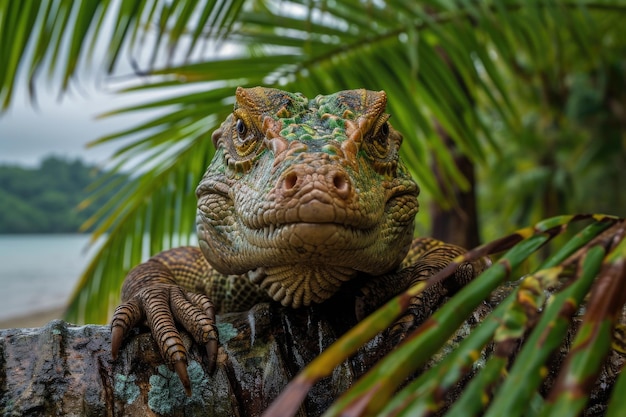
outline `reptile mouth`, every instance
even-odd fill
[[[358,228],[343,224],[332,223],[294,222],[275,225],[269,225],[264,227],[252,229],[248,228],[244,236],[253,245],[259,247],[267,247],[292,250],[298,253],[308,254],[323,253],[327,251],[342,249],[349,250],[358,250],[370,246],[375,235],[374,228]]]

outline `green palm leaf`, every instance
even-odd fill
[[[142,0],[115,2],[107,0],[44,0],[20,1],[2,0],[0,4],[0,42],[4,45],[0,52],[3,65],[0,71],[0,95],[3,110],[10,106],[19,68],[29,74],[30,93],[34,97],[35,78],[45,65],[49,75],[58,74],[61,79],[60,86],[62,91],[68,88],[70,80],[82,70],[94,51],[97,42],[104,42],[108,47],[104,59],[107,72],[112,72],[124,51],[149,50],[152,65],[159,59],[172,60],[180,47],[185,50],[185,57],[193,54],[201,39],[218,35],[224,38],[240,11],[243,1],[210,1],[184,0],[172,2],[154,2]],[[103,30],[106,18],[112,20],[109,30]],[[209,33],[201,32],[204,27],[210,28]],[[190,34],[189,28],[196,28]]]

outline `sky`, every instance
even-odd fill
[[[37,105],[32,105],[26,90],[22,84],[16,92],[14,102],[4,114],[0,114],[0,164],[17,164],[25,166],[37,166],[42,159],[51,155],[66,157],[70,159],[79,158],[95,164],[103,164],[110,157],[116,146],[106,145],[87,148],[88,143],[104,135],[120,130],[133,124],[133,118],[128,116],[97,119],[98,115],[123,105],[129,100],[101,88],[94,87],[80,93],[71,92],[62,96],[44,84],[37,91]]]

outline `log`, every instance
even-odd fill
[[[202,349],[192,344],[189,336],[185,335],[184,342],[190,353],[188,368],[193,394],[188,398],[176,374],[163,361],[147,328],[139,329],[124,343],[118,361],[112,361],[110,351],[110,330],[109,326],[91,325],[77,326],[57,319],[40,328],[0,330],[0,414],[26,416],[56,415],[73,416],[172,416],[199,415],[224,416],[259,416],[296,373],[355,323],[350,313],[315,308],[294,310],[266,303],[256,306],[248,312],[223,315],[218,318],[220,345],[217,370],[211,375],[207,374]],[[299,416],[319,416],[342,391],[346,389],[369,365],[387,351],[382,338],[376,338],[369,346],[316,386],[301,409]]]

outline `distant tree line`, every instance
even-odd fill
[[[102,178],[107,173],[96,167],[87,165],[80,160],[69,160],[57,157],[48,157],[43,160],[38,168],[29,168],[13,165],[0,165],[0,233],[79,233],[80,226],[101,207],[103,203],[112,197],[118,187],[113,187],[86,207],[79,209],[79,204],[93,193],[88,189],[90,184]],[[116,179],[116,184],[123,184],[119,176],[107,178],[107,182]]]

